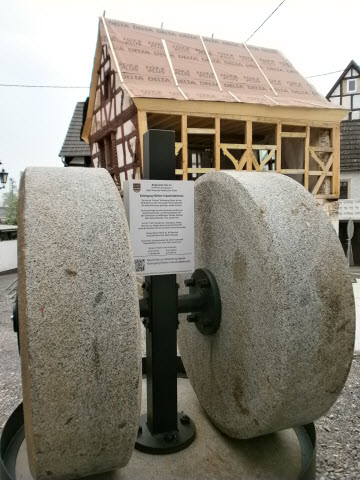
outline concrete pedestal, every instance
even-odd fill
[[[224,435],[212,425],[199,403],[188,379],[178,379],[179,399],[179,411],[183,410],[187,412],[195,422],[196,428],[196,439],[188,448],[175,454],[161,456],[145,454],[134,450],[131,460],[125,468],[111,472],[86,478],[104,480],[207,480],[283,480],[296,479],[300,473],[301,465],[301,454],[298,440],[293,430],[288,430],[250,440],[234,440]],[[16,465],[16,480],[32,480],[28,466],[25,441],[20,448]],[[146,390],[144,382],[142,405],[142,412],[146,410]]]

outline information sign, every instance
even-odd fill
[[[194,182],[190,181],[130,180],[124,184],[124,198],[126,211],[130,229],[136,273],[143,275],[155,275],[193,272],[194,268]]]

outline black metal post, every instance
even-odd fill
[[[162,432],[175,431],[177,427],[177,377],[176,368],[177,346],[177,294],[176,275],[146,276],[146,283],[149,287],[149,300],[150,308],[149,323],[151,327],[146,330],[147,376],[147,425],[151,434],[157,434]],[[150,130],[144,134],[144,179],[155,180],[175,180],[175,135],[173,131]]]
[[[193,422],[186,420],[185,430],[178,420],[182,420],[177,411],[177,302],[178,294],[175,274],[170,275],[148,276],[145,280],[146,287],[145,292],[148,300],[149,310],[146,333],[147,403],[146,425],[141,417],[136,448],[144,451],[156,453],[166,453],[179,450],[190,444],[194,437],[195,431]],[[175,131],[150,130],[144,134],[144,157],[143,162],[144,180],[175,180]]]

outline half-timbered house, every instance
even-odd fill
[[[353,59],[351,61],[330,90],[326,97],[332,103],[344,106],[350,111],[344,119],[345,120],[360,120],[360,67]]]
[[[183,179],[194,179],[205,172],[222,169],[272,171],[288,175],[300,182],[324,204],[339,198],[339,134],[340,122],[347,112],[341,105],[331,103],[318,93],[281,53],[275,50],[111,20],[102,17],[99,22],[99,30],[92,77],[88,110],[82,137],[90,144],[92,165],[108,169],[120,190],[125,179],[142,177],[142,139],[145,131],[155,128],[175,130],[176,174]]]

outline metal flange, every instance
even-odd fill
[[[153,454],[161,454],[174,453],[184,449],[192,443],[195,438],[195,427],[194,423],[189,416],[183,413],[178,413],[178,426],[177,430],[169,432],[157,434],[152,434],[147,425],[147,414],[143,414],[140,418],[138,436],[135,445],[136,449],[143,452]]]
[[[188,322],[194,323],[199,331],[204,335],[212,335],[218,330],[221,320],[221,314],[222,310],[220,292],[215,277],[208,269],[202,268],[196,270],[190,278],[184,281],[185,286],[189,287],[189,293],[178,296],[177,302],[177,314],[188,313],[187,318]],[[151,324],[148,317],[150,309],[148,292],[150,287],[145,281],[142,286],[144,293],[144,298],[140,300],[139,304],[140,310],[140,316],[146,319],[144,325],[151,330]]]
[[[189,295],[185,295],[179,298],[179,302],[178,309],[179,313],[192,312],[187,317],[188,322],[195,323],[196,327],[201,334],[206,335],[211,335],[217,332],[221,321],[221,299],[220,294],[216,280],[213,274],[207,269],[197,269],[192,275],[190,279],[185,280],[185,286],[189,287]]]

